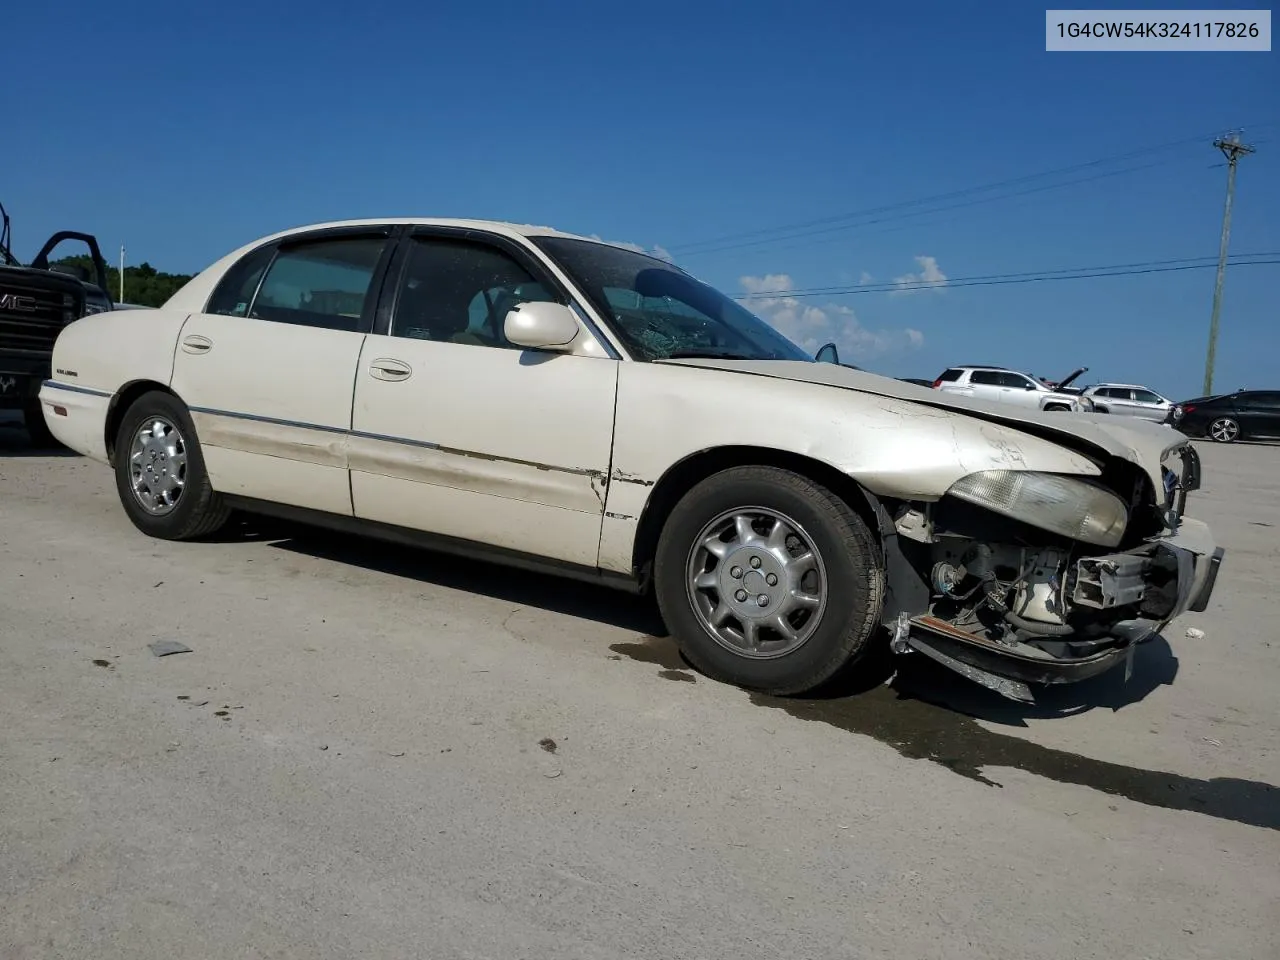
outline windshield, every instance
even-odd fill
[[[711,357],[731,359],[774,359],[814,361],[812,357],[759,318],[722,293],[661,260],[602,243],[558,237],[532,237],[533,241],[562,266],[604,317],[635,359],[648,361],[688,357]]]

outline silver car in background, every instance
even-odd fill
[[[1128,384],[1102,383],[1089,386],[1081,394],[1093,401],[1097,411],[1120,416],[1131,416],[1163,423],[1173,406],[1171,401],[1144,386]]]

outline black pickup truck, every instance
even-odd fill
[[[0,335],[0,409],[20,409],[32,444],[40,447],[54,445],[37,396],[42,382],[51,376],[52,347],[62,327],[87,314],[110,310],[114,307],[107,291],[107,269],[94,236],[65,230],[51,236],[31,263],[25,266],[12,254],[9,216],[0,205]],[[87,271],[62,265],[50,265],[49,254],[59,244],[69,239],[86,243],[97,275],[91,279]]]

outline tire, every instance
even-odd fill
[[[678,502],[660,533],[654,565],[654,588],[663,618],[685,657],[706,676],[744,688],[780,696],[801,694],[820,686],[863,652],[878,624],[884,598],[886,579],[882,554],[877,541],[862,518],[830,490],[794,472],[766,465],[723,470],[697,484]],[[744,543],[740,527],[719,558],[701,546],[710,528],[734,531],[736,514],[756,516],[756,526]],[[796,636],[788,638],[771,625],[757,626],[754,650],[747,639],[749,619],[759,624],[781,614]],[[806,565],[793,560],[800,544],[807,545],[817,560],[801,578],[796,573]],[[780,520],[797,537],[769,543],[766,537]],[[803,593],[806,605],[793,609],[790,597]],[[727,607],[730,617],[712,623]]]
[[[1229,417],[1220,417],[1211,421],[1206,429],[1206,437],[1220,443],[1231,443],[1241,438],[1241,431],[1238,422]]]
[[[114,460],[118,494],[126,513],[137,528],[151,537],[170,540],[191,540],[212,534],[225,524],[232,511],[211,485],[190,415],[183,404],[171,394],[153,390],[141,396],[125,412],[116,435]],[[146,492],[135,492],[135,459],[149,467],[143,477]],[[162,425],[168,429],[152,430],[153,425]]]
[[[30,444],[36,449],[60,449],[62,445],[53,434],[48,426],[43,410],[43,406],[38,398],[31,398],[23,403],[23,413],[24,425],[28,434]]]
[[[1068,412],[1071,408],[1062,404],[1054,403],[1052,404],[1048,404],[1044,409],[1045,412]]]

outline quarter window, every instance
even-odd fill
[[[276,248],[272,245],[260,247],[244,256],[227,271],[217,285],[206,307],[206,313],[235,316],[246,316],[264,271],[274,255]]]
[[[265,320],[338,330],[359,331],[369,303],[371,283],[386,241],[379,237],[346,237],[311,242],[281,250],[271,265],[250,311],[250,316]]]
[[[516,304],[533,301],[563,302],[544,287],[511,256],[489,245],[470,241],[414,237],[405,265],[391,329],[391,336],[482,346],[522,349],[506,340],[503,329],[506,315]]]

